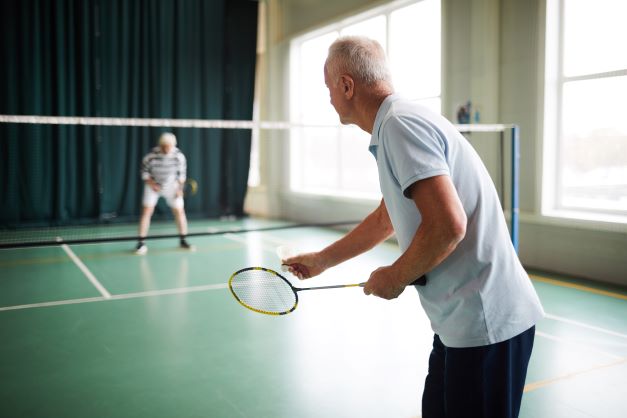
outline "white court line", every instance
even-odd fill
[[[627,339],[627,335],[606,329],[591,325],[580,322],[566,318],[546,313],[545,316],[546,318],[566,323],[589,329],[600,332],[619,337]]]
[[[61,246],[66,253],[96,288],[104,298],[108,299],[111,298],[111,295],[97,279],[74,252],[70,248],[67,244],[62,244]]]
[[[161,290],[141,292],[126,294],[111,295],[103,288],[108,296],[98,297],[74,299],[57,301],[0,307],[0,312],[5,311],[34,308],[75,304],[95,302],[99,302],[107,300],[119,300],[146,297],[197,292],[209,290],[224,289],[228,287],[227,283],[222,284],[208,285],[201,286],[180,288]],[[85,274],[96,279],[87,268],[65,243],[62,246],[66,252]],[[235,234],[231,234],[227,233],[222,236],[238,243],[248,244],[247,240]],[[262,244],[265,249],[274,253],[276,249],[270,245]]]
[[[114,300],[120,300],[167,295],[190,293],[228,288],[228,284],[224,283],[220,284],[206,285],[199,286],[150,291],[130,293],[126,294],[110,295],[109,298],[101,297],[84,298],[47,302],[12,306],[4,307],[0,307],[0,311],[6,311],[53,306],[59,306],[94,302],[98,302]]]
[[[585,374],[593,372],[606,368],[610,368],[616,366],[621,365],[627,362],[627,358],[623,358],[610,363],[604,364],[574,372],[565,374],[557,377],[535,382],[524,385],[524,393],[527,393],[543,387],[551,385],[555,383],[570,379]]]
[[[227,233],[223,235],[224,238],[241,243],[246,245],[250,245],[250,242],[245,238],[241,238],[243,237],[233,234]],[[260,241],[261,245],[261,247],[265,250],[272,252],[274,254],[276,254],[276,247],[271,245],[266,242],[264,242],[263,237]]]
[[[622,360],[625,359],[621,356],[599,350],[588,345],[589,344],[584,344],[579,342],[566,339],[539,331],[536,331],[536,335],[541,337],[561,343],[580,347],[585,350],[606,356],[616,360]]]
[[[245,244],[248,244],[248,242],[246,238],[243,238],[235,234],[230,233],[226,233],[222,235],[225,238],[234,241]]]
[[[615,359],[610,363],[602,364],[589,368],[569,373],[552,378],[532,383],[525,385],[524,391],[525,393],[585,374],[602,369],[624,364],[627,360],[626,358],[604,351],[598,350],[587,345],[575,341],[571,341],[566,339],[542,332],[536,330],[536,335],[556,342],[578,346],[586,350],[600,354]],[[627,335],[565,318],[549,314],[545,314],[546,318],[593,330],[615,336],[627,338]]]

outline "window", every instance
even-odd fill
[[[627,3],[623,0],[553,0],[547,2],[547,28],[545,110],[545,144],[543,198],[543,213],[567,212],[582,218],[592,217],[609,219],[608,215],[627,216],[627,126],[624,122],[627,111],[627,25],[623,24],[627,12]]]
[[[330,44],[339,36],[350,35],[365,35],[378,41],[387,52],[395,90],[440,112],[441,60],[440,0],[423,0],[421,1],[394,3],[351,18],[295,39],[291,45],[291,90],[290,102],[291,120],[306,125],[324,125],[328,127],[305,127],[292,130],[290,144],[291,163],[290,170],[290,186],[293,191],[309,193],[369,198],[380,198],[380,194],[375,160],[368,150],[370,136],[355,126],[339,126],[338,117],[329,101],[328,91],[324,83],[323,67]]]

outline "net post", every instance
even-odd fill
[[[498,192],[501,203],[502,210],[505,210],[505,202],[506,194],[505,187],[506,182],[505,175],[505,167],[503,163],[501,163],[499,175],[499,188]],[[501,130],[499,133],[499,157],[501,161],[505,161],[506,157],[505,148],[505,130]]]
[[[511,139],[512,143],[511,158],[512,169],[511,184],[511,235],[512,243],[516,252],[518,252],[519,246],[519,175],[520,151],[519,128],[517,125],[512,125],[511,130]]]

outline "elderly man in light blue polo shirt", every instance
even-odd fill
[[[396,298],[410,284],[424,284],[416,287],[435,334],[422,401],[422,417],[518,417],[529,358],[532,350],[536,323],[544,314],[537,295],[512,246],[497,194],[488,173],[476,152],[452,124],[443,117],[394,93],[383,49],[376,41],[361,37],[342,37],[332,44],[324,67],[325,79],[331,101],[343,124],[355,124],[371,135],[370,150],[376,159],[383,198],[379,206],[347,235],[319,252],[303,254],[283,260],[293,274],[302,279],[313,277],[327,269],[366,251],[395,234],[403,254],[392,265],[381,267],[372,272],[363,292],[388,299]],[[426,284],[415,279],[426,275]]]

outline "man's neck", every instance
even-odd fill
[[[361,128],[361,129],[371,134],[373,130],[376,116],[381,105],[387,97],[394,93],[393,89],[386,85],[373,86],[367,90],[367,94],[360,97],[357,102],[359,111],[359,117],[355,124]]]

